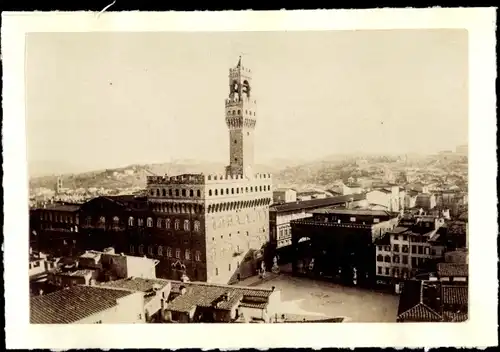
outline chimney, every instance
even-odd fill
[[[165,322],[166,318],[165,320],[165,300],[162,298],[160,302],[161,307],[160,312],[160,318],[161,322]]]
[[[181,285],[180,288],[180,294],[183,295],[185,294],[187,290],[185,286],[183,285]]]

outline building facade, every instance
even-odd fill
[[[372,285],[375,281],[376,277],[373,269],[375,265],[375,241],[380,238],[395,227],[398,221],[398,214],[385,211],[325,208],[314,211],[312,218],[292,221],[292,242],[294,258],[292,264],[292,268],[294,275],[320,276],[340,280],[344,283],[349,284]]]
[[[356,195],[339,196],[302,201],[284,204],[280,204],[272,205],[269,210],[270,243],[271,248],[275,249],[275,253],[279,258],[279,263],[286,263],[292,261],[292,234],[291,221],[296,220],[303,219],[311,217],[313,211],[328,206],[336,206],[355,207],[361,204],[365,201],[365,194],[354,194]]]
[[[256,108],[256,101],[253,97],[251,81],[252,75],[250,69],[243,67],[240,59],[237,65],[229,70],[229,95],[225,102],[225,118],[229,134],[229,149],[230,159],[224,175],[189,174],[170,177],[148,177],[147,186],[149,207],[153,212],[152,221],[156,227],[166,230],[162,238],[171,238],[170,244],[164,242],[163,248],[156,248],[167,254],[163,263],[178,271],[186,271],[188,276],[200,281],[206,281],[226,284],[255,274],[256,266],[263,247],[269,240],[269,205],[272,200],[272,180],[270,174],[254,174],[254,136],[257,119]],[[169,277],[180,279],[175,274]]]
[[[297,192],[292,189],[288,189],[280,188],[273,191],[273,204],[279,204],[293,202],[297,201]]]
[[[376,241],[376,273],[378,280],[393,283],[398,283],[416,275],[421,271],[428,272],[432,268],[432,264],[443,257],[445,252],[446,247],[438,231],[444,224],[444,219],[427,216],[425,217],[405,218],[401,219],[397,227],[390,231],[383,237]]]

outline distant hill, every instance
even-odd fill
[[[368,177],[381,174],[385,165],[390,165],[398,162],[398,157],[379,156],[333,155],[326,158],[307,162],[284,159],[267,160],[265,164],[255,166],[255,172],[267,172],[273,174],[273,184],[277,187],[292,187],[300,189],[314,188],[318,187],[326,189],[338,180],[346,181],[349,176]],[[62,174],[63,186],[69,188],[105,188],[109,189],[128,188],[145,188],[147,175],[174,175],[186,173],[224,173],[225,163],[207,162],[198,162],[194,160],[180,160],[167,163],[147,164],[135,164],[125,167],[87,172]],[[458,159],[444,159],[434,156],[419,158],[412,156],[411,163],[415,166],[426,168],[436,167],[451,172],[466,169],[466,158]],[[43,176],[30,179],[30,188],[43,187],[53,189],[56,182],[56,176]],[[361,158],[367,160],[369,168],[359,167],[356,162]]]
[[[145,187],[147,176],[157,175],[161,176],[166,175],[175,175],[187,173],[213,173],[224,174],[225,163],[216,163],[206,162],[202,163],[191,160],[181,160],[169,163],[147,164],[134,164],[125,167],[78,173],[72,173],[62,174],[63,187],[75,189],[82,188],[100,188],[111,189],[124,188]],[[49,175],[51,176],[32,177],[30,180],[30,188],[38,188],[40,187],[52,189],[56,186],[57,175]],[[273,166],[257,165],[254,172],[268,172],[272,173],[277,170]]]

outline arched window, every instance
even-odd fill
[[[175,252],[175,258],[180,259],[181,253],[181,251],[178,247]]]
[[[382,255],[378,255],[377,257],[377,261],[379,262],[383,262],[383,256]]]
[[[220,195],[224,195],[224,190],[222,189],[220,189]]]
[[[175,230],[179,230],[180,226],[180,221],[179,219],[175,219],[174,226]]]
[[[218,194],[218,190],[216,188],[215,190],[215,196],[219,195]]]
[[[162,226],[162,220],[161,218],[157,218],[157,228],[161,228]]]
[[[229,188],[226,188],[226,194],[229,194]]]
[[[156,194],[159,198],[160,194],[160,189],[157,189],[156,192]]]
[[[192,190],[189,191],[189,196],[192,197],[194,196],[194,191]]]
[[[175,191],[175,196],[179,197],[177,196],[179,196],[179,191],[177,188]]]
[[[153,225],[153,219],[150,217],[148,217],[147,220],[147,227],[152,227]]]
[[[186,197],[186,190],[184,189],[183,188],[181,192],[183,197]]]
[[[168,192],[170,197],[171,195],[172,197],[173,193],[172,188],[171,190],[170,188]]]
[[[245,187],[245,193],[249,192],[248,191],[248,187]]]
[[[102,216],[99,218],[99,222],[98,226],[101,228],[104,228],[106,224],[106,220],[104,216]]]
[[[195,232],[199,232],[200,230],[200,222],[199,220],[195,220],[194,223],[194,230]]]
[[[199,190],[197,190],[196,196],[199,197],[201,197],[201,191]]]
[[[162,192],[162,196],[165,197],[167,193],[166,194],[166,189],[163,189]]]
[[[144,254],[144,245],[141,244],[140,246],[139,244],[138,251],[140,255]]]
[[[116,217],[113,217],[113,225],[114,227],[118,227],[119,225],[120,220],[118,216],[114,216]]]
[[[148,246],[148,251],[149,255],[153,255],[153,248],[154,250],[153,246],[149,245],[151,246]]]
[[[200,251],[196,251],[195,254],[195,261],[201,261],[201,253]]]
[[[190,260],[191,258],[191,253],[189,249],[186,249],[185,252],[185,258],[186,260]]]
[[[170,229],[171,225],[171,221],[168,217],[165,221],[165,228]]]
[[[212,196],[212,190],[210,188],[209,192],[209,196]]]
[[[150,191],[150,195],[153,196],[154,196],[155,192],[154,189],[151,189]]]
[[[190,224],[189,220],[184,220],[184,222],[183,227],[185,231],[189,231],[190,229]]]
[[[133,217],[129,217],[128,221],[128,225],[130,226],[134,226],[134,219]]]
[[[250,192],[253,192],[253,187],[254,186],[250,187]]]
[[[172,249],[171,247],[167,247],[167,257],[172,257]]]
[[[133,254],[134,254],[134,245],[130,245],[130,253]]]
[[[234,194],[234,188],[231,188],[231,194]]]
[[[142,218],[139,218],[138,221],[138,226],[142,227],[143,225],[144,227],[144,223]]]
[[[160,244],[160,246],[158,246],[158,256],[163,256],[163,248]]]
[[[386,255],[384,259],[385,262],[390,263],[391,261],[391,257],[388,255]]]

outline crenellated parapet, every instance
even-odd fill
[[[258,180],[271,180],[273,176],[269,173],[255,173],[252,179],[245,177],[241,175],[236,175],[214,174],[209,174],[205,176],[205,182],[208,184],[215,183],[234,182],[232,181],[246,182]]]
[[[191,184],[204,184],[205,177],[202,173],[200,174],[184,174],[173,176],[147,176],[147,185],[153,185],[157,184],[158,185]]]

